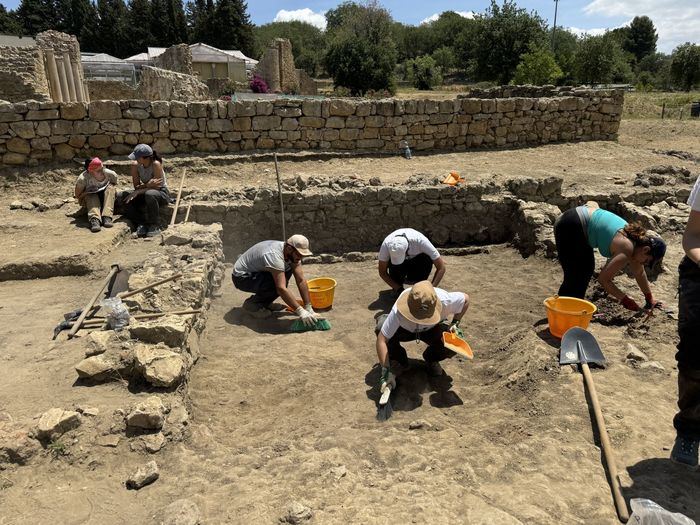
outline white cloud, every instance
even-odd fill
[[[604,34],[609,28],[603,28],[583,29],[575,27],[569,27],[565,29],[567,29],[573,33],[579,36],[589,35],[592,36],[599,36]]]
[[[436,21],[442,13],[436,13],[422,20],[419,24],[427,24]],[[474,19],[475,13],[471,11],[456,11],[456,13],[467,19]]]
[[[582,9],[586,15],[600,15],[610,17],[626,17],[630,19],[636,16],[646,15],[654,22],[659,38],[656,47],[663,52],[669,53],[678,45],[687,41],[700,43],[700,2],[696,0],[593,0]]]
[[[290,10],[283,10],[278,11],[273,21],[276,22],[299,21],[308,23],[322,30],[326,30],[326,23],[325,12],[316,13],[309,8],[302,8],[304,9]]]

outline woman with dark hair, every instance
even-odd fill
[[[639,223],[628,223],[620,217],[610,212],[600,209],[593,203],[568,210],[557,219],[554,227],[555,239],[559,260],[564,272],[564,279],[558,293],[561,296],[584,298],[587,287],[594,271],[594,249],[598,249],[601,254],[610,259],[598,276],[598,281],[608,294],[618,299],[625,308],[634,311],[640,310],[640,306],[613,283],[614,276],[628,264],[646,301],[645,308],[653,308],[656,304],[644,268],[658,263],[664,256],[666,249],[664,241],[659,237],[650,235]]]
[[[138,144],[129,156],[133,163],[131,167],[131,174],[134,190],[126,199],[125,203],[129,208],[128,215],[137,221],[137,235],[143,237],[154,237],[160,234],[159,222],[160,218],[160,205],[166,205],[171,202],[161,157],[149,146],[145,144]]]

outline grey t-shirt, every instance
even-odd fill
[[[291,269],[291,263],[285,261],[283,252],[285,243],[281,241],[268,240],[259,242],[250,248],[238,258],[234,266],[233,272],[234,276],[240,277],[254,273],[273,270],[285,272]]]
[[[141,183],[146,183],[152,179],[154,175],[153,162],[147,167],[137,163],[137,170]],[[165,172],[163,168],[163,174],[162,179],[161,188],[167,188],[167,182]]]

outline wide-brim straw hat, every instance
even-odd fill
[[[396,303],[397,309],[402,316],[413,323],[426,326],[438,324],[441,320],[442,308],[442,304],[438,297],[432,284],[430,281],[425,280],[415,284],[412,288],[403,292],[399,297]]]

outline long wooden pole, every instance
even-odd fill
[[[183,276],[182,272],[166,278],[165,278],[153,283],[137,289],[117,295],[122,299],[125,299],[132,296],[142,292],[156,287],[160,285],[177,279]]]
[[[285,217],[284,210],[283,199],[281,185],[281,181],[279,172],[277,156],[276,151],[274,154],[274,160],[275,166],[279,197],[281,214],[282,228],[282,234],[283,232],[282,241],[286,242],[287,238],[286,233]]]
[[[176,200],[171,219],[170,226],[173,226],[175,223],[177,213],[180,201],[185,178],[186,174],[186,168],[183,168],[183,170]]]
[[[139,320],[144,319],[150,319],[162,317],[168,315],[189,315],[201,313],[202,309],[195,309],[191,310],[187,310],[166,312],[161,312],[132,315],[132,318]],[[104,324],[104,319],[91,319],[82,324],[81,328],[91,328],[100,327]]]
[[[188,222],[189,217],[192,205],[191,201],[188,205],[186,212],[186,214],[183,222],[186,223]]]
[[[83,323],[88,313],[92,308],[95,303],[103,293],[104,289],[108,286],[112,279],[120,269],[119,265],[113,264],[107,277],[98,291],[91,299],[83,309],[81,314],[75,322],[68,334],[69,339],[73,338]]]

